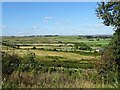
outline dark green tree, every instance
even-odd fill
[[[120,72],[119,74],[120,66],[120,1],[117,2],[104,2],[98,3],[98,8],[96,10],[97,17],[98,17],[103,20],[103,24],[107,26],[112,26],[114,31],[115,31],[113,35],[113,37],[110,43],[111,51],[110,53],[109,50],[110,49],[107,49],[110,54],[109,53],[109,58],[106,59],[107,65],[110,66],[112,65],[112,69],[113,67],[116,68],[116,72],[118,73],[118,80],[117,78],[118,82],[118,85],[120,85]],[[111,71],[107,72],[107,75],[109,72]],[[108,70],[110,68],[109,66]],[[104,56],[105,58],[105,53]],[[107,66],[106,69],[107,71]],[[113,64],[114,63],[116,64]]]

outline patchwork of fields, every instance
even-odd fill
[[[93,37],[91,38],[76,36],[46,36],[48,37],[42,36],[34,36],[30,37],[26,36],[22,37],[10,37],[4,36],[3,39],[2,52],[7,53],[11,55],[17,54],[18,56],[22,58],[20,63],[17,68],[14,68],[14,69],[9,76],[9,74],[5,75],[3,75],[4,80],[3,81],[3,86],[6,87],[17,87],[67,87],[88,88],[93,88],[100,87],[98,88],[105,87],[112,87],[111,85],[107,84],[104,85],[100,83],[102,81],[99,79],[99,75],[97,75],[97,71],[96,69],[98,66],[99,61],[102,53],[95,50],[98,48],[106,48],[109,43],[111,39],[110,37],[108,38]],[[21,81],[20,82],[16,84],[17,80]],[[7,59],[3,57],[3,59],[5,59],[6,60]],[[19,68],[19,66],[21,67],[23,68]]]

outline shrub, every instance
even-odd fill
[[[20,63],[21,57],[20,57],[16,54],[13,52],[12,54],[8,53],[4,53],[2,56],[2,69],[3,77],[5,75],[9,75],[18,67]]]
[[[98,67],[99,65],[98,70],[99,78],[102,79],[101,82],[105,81],[104,82],[105,84],[108,83],[112,84],[113,82],[117,81],[117,73],[116,75],[117,65],[116,66],[115,62],[113,59],[112,54],[111,51],[112,53],[112,48],[110,47],[108,47],[102,56],[100,62],[97,64],[99,64]]]
[[[92,50],[92,48],[86,44],[82,42],[83,43],[75,43],[75,49],[86,50]]]
[[[89,39],[89,41],[94,41],[94,39]]]
[[[57,51],[57,49],[53,49],[53,51]]]
[[[33,48],[30,49],[36,49],[36,47],[34,45]]]
[[[85,43],[81,43],[80,48],[78,49],[83,50],[92,50],[92,48],[86,44]]]
[[[96,41],[99,41],[99,38],[97,38]]]

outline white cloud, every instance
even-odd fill
[[[106,25],[103,24],[89,24],[85,26],[89,27],[102,27]]]
[[[103,24],[97,24],[94,26],[99,27],[106,26]]]
[[[34,29],[38,29],[40,27],[35,25],[31,27]]]
[[[45,16],[43,20],[43,22],[47,22],[53,18],[52,16]]]
[[[45,19],[47,20],[52,19],[52,16],[46,16]]]
[[[47,20],[43,19],[43,22],[47,22]]]

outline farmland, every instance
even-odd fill
[[[99,61],[103,52],[97,52],[96,49],[99,48],[104,48],[108,46],[111,39],[111,36],[61,36],[55,35],[51,36],[47,35],[49,36],[3,36],[2,39],[3,39],[2,44],[2,51],[5,55],[3,56],[3,60],[7,60],[7,58],[17,60],[16,62],[9,62],[3,61],[3,68],[5,71],[3,70],[3,87],[31,87],[48,88],[53,87],[53,88],[57,87],[58,88],[62,87],[77,88],[111,88],[115,87],[113,86],[109,83],[103,83],[98,73],[97,74],[97,69]],[[11,67],[11,71],[10,73],[8,68],[7,70],[7,67]],[[15,65],[16,67],[13,66]]]

